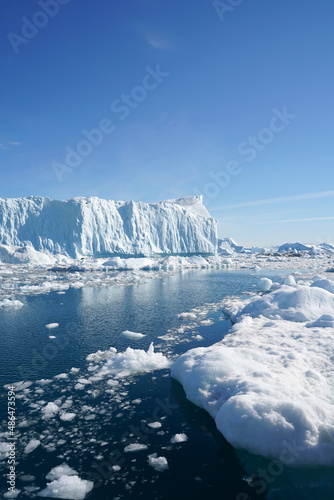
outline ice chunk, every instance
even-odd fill
[[[315,320],[323,314],[334,314],[334,295],[322,288],[309,286],[299,285],[296,287],[284,286],[259,298],[254,296],[245,307],[242,300],[237,307],[238,310],[234,312],[234,319],[245,314],[255,317],[262,315],[272,319],[279,317],[291,321],[298,321],[302,322]],[[228,308],[224,307],[224,312],[229,313]]]
[[[270,289],[272,285],[272,280],[271,280],[267,278],[260,278],[257,282],[257,289],[260,291],[264,292],[270,290]]]
[[[3,459],[7,458],[8,454],[10,450],[9,444],[6,442],[0,442],[0,461],[5,460]]]
[[[170,440],[171,443],[173,444],[187,441],[188,439],[187,435],[184,433],[177,433],[179,434],[175,434]]]
[[[148,449],[148,446],[144,444],[138,443],[131,443],[124,448],[124,452],[136,452]]]
[[[155,453],[148,456],[148,464],[156,470],[160,472],[162,472],[169,469],[167,458],[160,456],[158,458],[157,453]]]
[[[290,275],[286,277],[285,276],[284,283],[286,285],[291,286],[295,286],[296,284],[295,278],[291,275]]]
[[[133,332],[128,330],[126,330],[122,332],[123,335],[129,338],[134,339],[139,339],[145,336],[144,334],[140,333]]]
[[[156,421],[154,422],[148,423],[147,425],[152,428],[155,429],[157,429],[161,427],[162,426],[161,422]]]
[[[43,418],[46,419],[53,418],[59,411],[59,406],[53,402],[49,402],[43,409],[42,407]]]
[[[60,415],[60,419],[63,421],[72,421],[76,416],[76,414],[75,413],[67,412],[62,412]]]
[[[24,453],[27,454],[31,453],[33,451],[40,445],[40,441],[37,439],[31,439],[24,449]]]
[[[65,463],[64,463],[60,465],[55,467],[47,474],[46,479],[51,480],[51,481],[57,479],[61,478],[63,476],[71,476],[79,474],[73,469]]]
[[[57,323],[51,323],[44,326],[49,329],[53,329],[59,327],[59,324]]]
[[[47,487],[37,494],[38,496],[45,497],[61,499],[74,500],[84,500],[87,494],[93,489],[94,483],[90,481],[82,479],[75,475],[67,476],[69,475],[64,475],[59,478],[47,484]]]
[[[168,368],[170,365],[170,361],[161,353],[155,353],[152,342],[147,352],[143,350],[137,349],[127,348],[125,352],[116,354],[104,364],[98,373],[99,376],[103,376],[111,374],[118,374],[119,377],[124,372],[127,374],[134,374],[153,371],[159,369]]]

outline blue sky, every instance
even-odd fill
[[[62,199],[78,196],[97,196],[108,199],[153,201],[201,193],[209,210],[219,221],[219,235],[233,237],[242,244],[264,245],[298,241],[315,243],[334,240],[334,194],[333,145],[334,115],[333,23],[334,3],[329,0],[282,1],[278,2],[235,0],[202,2],[169,0],[141,0],[121,2],[102,0],[56,0],[24,1],[2,0],[0,9],[1,93],[0,148],[0,197],[39,195]]]

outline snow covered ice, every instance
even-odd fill
[[[208,411],[214,419],[219,430],[234,447],[245,449],[251,453],[277,459],[290,466],[334,466],[334,378],[333,355],[334,333],[333,327],[334,311],[334,294],[329,291],[334,283],[328,280],[321,280],[321,287],[303,285],[282,286],[277,290],[266,294],[245,299],[227,299],[222,310],[235,321],[230,333],[220,342],[210,347],[190,350],[175,361],[171,368],[172,376],[182,384],[189,400]]]

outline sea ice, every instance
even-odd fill
[[[159,369],[168,368],[170,365],[170,361],[161,353],[155,353],[152,342],[147,352],[140,349],[133,349],[128,347],[125,352],[116,354],[104,364],[97,374],[100,376],[104,376],[114,374],[118,374],[119,378],[124,372],[126,375],[153,371]]]
[[[47,487],[37,494],[38,496],[62,499],[73,500],[84,500],[87,494],[93,489],[94,483],[90,481],[84,480],[75,475],[67,476],[69,475],[64,475],[57,479],[56,479],[47,484]]]
[[[27,454],[28,454],[35,450],[40,444],[41,443],[40,440],[35,439],[31,439],[24,449],[24,453]]]
[[[124,452],[135,452],[144,450],[148,449],[148,446],[144,444],[138,443],[131,443],[124,448]]]
[[[172,444],[184,442],[188,440],[188,436],[184,433],[177,433],[179,434],[175,434],[170,440],[170,441]]]
[[[139,339],[144,337],[145,335],[141,333],[134,332],[127,330],[126,330],[122,332],[123,335],[129,338],[134,339]]]
[[[148,456],[148,464],[156,470],[160,472],[162,472],[169,469],[167,458],[160,456],[158,458],[157,453],[155,453]]]
[[[290,466],[334,466],[334,403],[333,396],[334,376],[333,357],[334,331],[332,326],[334,317],[334,295],[323,288],[302,285],[288,286],[284,285],[279,289],[260,297],[253,297],[242,300],[227,300],[224,309],[225,313],[230,312],[235,324],[223,340],[211,347],[192,349],[176,360],[171,368],[172,376],[182,384],[189,400],[208,411],[215,420],[217,427],[233,446],[245,449],[254,454],[277,459]]]
[[[271,280],[267,278],[260,278],[257,283],[257,288],[258,290],[263,292],[267,291],[271,288],[272,284],[272,280]]]

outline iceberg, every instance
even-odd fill
[[[27,253],[40,252],[44,254],[60,254],[73,258],[79,258],[85,256],[144,256],[186,254],[215,254],[217,246],[217,220],[212,218],[203,204],[201,196],[194,196],[148,204],[143,202],[129,202],[106,200],[95,197],[75,198],[64,201],[42,197],[32,196],[27,198],[7,199],[0,199],[0,259],[9,262],[22,262]]]

